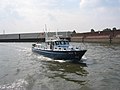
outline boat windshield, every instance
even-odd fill
[[[69,42],[67,41],[55,41],[55,45],[69,45]]]

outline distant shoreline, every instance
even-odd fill
[[[101,31],[93,32],[79,33],[73,32],[75,33],[71,32],[60,32],[61,38],[63,39],[67,39],[72,42],[81,42],[96,43],[116,43],[120,44],[120,30],[116,30],[114,31]],[[0,42],[44,42],[45,40],[45,34],[43,33],[24,33],[20,34],[1,34],[0,37]],[[55,32],[51,32],[50,31],[49,36],[51,36],[55,35]]]

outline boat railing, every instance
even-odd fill
[[[54,49],[54,51],[74,51],[85,50],[87,48],[83,45],[76,45],[78,46],[74,45],[70,45],[66,47],[59,46],[55,46]]]

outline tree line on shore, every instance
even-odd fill
[[[120,30],[120,29],[118,29],[115,27],[111,28],[113,29],[109,28],[106,28],[101,31],[113,31]],[[95,29],[91,29],[90,33],[91,32],[96,32]],[[74,29],[72,33],[75,34],[76,32]]]
[[[110,29],[112,28],[106,28],[101,31],[113,31],[120,30],[119,28],[118,30],[115,26],[114,28]],[[91,29],[91,32],[95,32],[95,30],[93,29]]]

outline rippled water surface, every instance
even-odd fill
[[[120,45],[97,44],[86,43],[85,46],[86,46],[88,50],[82,60],[87,65],[83,64],[77,63],[72,63],[67,61],[59,60],[53,60],[42,56],[31,51],[31,47],[32,43],[0,43],[0,90],[120,90]],[[82,43],[71,43],[75,45],[79,45]]]

